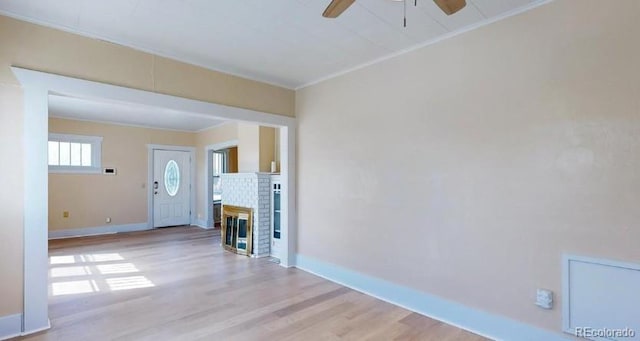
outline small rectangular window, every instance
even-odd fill
[[[48,158],[49,172],[54,173],[101,173],[101,159],[102,137],[51,133],[49,134],[48,149]]]

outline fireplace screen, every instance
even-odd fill
[[[222,244],[225,249],[229,251],[244,255],[251,255],[252,251],[252,209],[228,205],[223,205],[222,212],[222,226],[221,230],[222,238]]]

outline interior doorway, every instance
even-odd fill
[[[207,227],[212,227],[216,228],[220,227],[222,211],[221,209],[222,195],[222,191],[220,178],[223,173],[238,173],[238,140],[230,140],[218,144],[208,145],[205,147],[206,155],[206,162],[205,187],[207,191],[207,212],[206,223]]]
[[[89,99],[98,99],[120,103],[141,104],[208,117],[254,123],[279,128],[282,184],[281,209],[283,218],[281,224],[282,254],[281,265],[286,267],[293,266],[295,261],[295,136],[296,122],[295,118],[179,97],[84,80],[20,68],[12,67],[13,72],[23,88],[24,110],[24,137],[26,142],[24,146],[24,235],[23,241],[24,263],[23,314],[22,335],[30,334],[50,327],[48,316],[48,272],[49,268],[48,249],[48,127],[49,95],[61,95]]]
[[[221,175],[228,172],[229,166],[229,148],[224,150],[211,151],[212,155],[211,154],[212,165],[211,163],[212,171],[211,175],[212,177],[212,189],[213,195],[212,199],[213,211],[213,225],[215,229],[221,227],[222,213],[222,196]]]

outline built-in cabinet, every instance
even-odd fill
[[[281,193],[282,187],[280,175],[272,175],[270,183],[270,254],[272,257],[280,259],[282,247],[281,246]]]

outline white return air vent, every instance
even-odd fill
[[[563,328],[565,332],[593,340],[640,340],[640,265],[635,264],[575,256],[565,255],[563,260],[564,264],[563,273]]]

